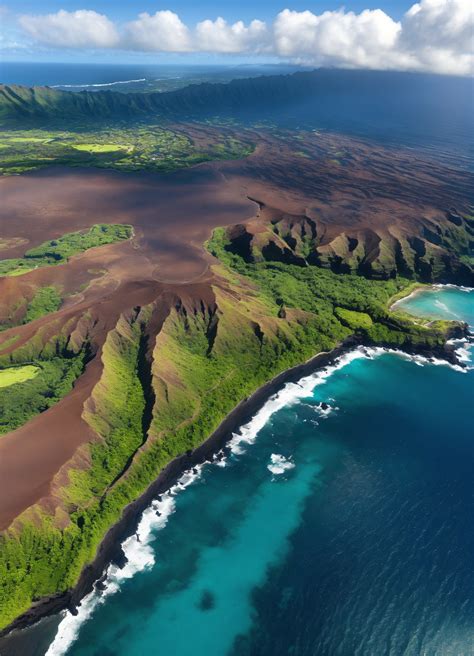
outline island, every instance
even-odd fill
[[[474,214],[470,199],[472,173],[453,168],[444,160],[358,137],[255,121],[251,108],[317,90],[318,78],[313,72],[193,86],[164,93],[66,92],[46,88],[0,87],[1,146],[0,211],[0,478],[5,492],[0,499],[0,628],[5,632],[63,608],[73,609],[101,575],[108,561],[121,562],[120,541],[133,530],[143,509],[185,469],[212,456],[239,426],[283,383],[326,363],[354,345],[378,345],[455,360],[449,340],[467,333],[464,323],[414,318],[392,305],[419,284],[452,283],[474,286]]]

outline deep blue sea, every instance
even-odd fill
[[[84,600],[77,617],[65,613],[42,631],[37,627],[34,654],[81,656],[349,656],[469,656],[474,654],[474,438],[473,423],[474,371],[384,351],[359,349],[318,373],[286,386],[233,438],[223,458],[185,475],[171,491],[155,501],[143,515],[136,534],[123,543],[129,562],[123,570],[110,567],[104,590],[97,590]],[[403,303],[404,310],[436,317],[460,317],[474,326],[474,292],[446,286],[411,297]]]

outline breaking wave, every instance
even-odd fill
[[[271,454],[270,462],[267,466],[267,468],[272,474],[277,475],[282,475],[285,471],[293,469],[295,467],[295,463],[291,461],[291,458],[286,458],[282,455],[278,454]]]
[[[120,85],[134,83],[145,82],[147,78],[139,78],[141,79],[136,79],[120,81],[105,83],[81,84],[61,84],[51,85],[51,88],[78,88],[101,87],[107,87],[116,85]]]
[[[143,513],[135,533],[122,543],[122,548],[127,561],[122,569],[113,564],[108,566],[103,582],[95,585],[93,591],[86,595],[78,608],[77,615],[72,615],[69,611],[65,612],[55,637],[45,656],[63,656],[75,641],[82,625],[90,618],[97,607],[105,602],[108,597],[116,593],[120,588],[123,581],[131,578],[137,573],[151,568],[155,562],[154,552],[151,544],[154,538],[155,533],[165,527],[169,518],[175,511],[175,495],[190,485],[200,477],[203,465],[199,465],[190,470],[185,472],[174,486],[152,503]]]

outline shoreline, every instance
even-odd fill
[[[252,417],[272,395],[279,391],[284,384],[297,381],[302,377],[330,364],[341,355],[357,346],[363,345],[361,339],[351,336],[330,351],[321,352],[304,362],[282,372],[260,387],[251,395],[239,403],[223,420],[212,434],[201,444],[193,450],[175,458],[168,463],[155,480],[151,482],[145,492],[125,507],[119,520],[108,530],[99,546],[94,560],[84,568],[77,583],[71,590],[42,598],[36,602],[24,613],[18,617],[9,625],[0,631],[0,639],[15,631],[27,628],[44,618],[66,609],[74,614],[81,601],[93,588],[95,582],[101,579],[107,566],[111,563],[121,566],[125,563],[121,543],[134,532],[141,515],[154,498],[167,491],[185,471],[207,460],[227,445],[234,431],[249,421]]]
[[[420,293],[433,292],[444,289],[457,289],[464,292],[470,292],[474,291],[474,287],[469,287],[462,285],[458,285],[451,283],[418,283],[416,282],[409,286],[404,290],[396,295],[389,306],[389,311],[392,312],[397,311],[397,306],[411,298],[417,297]]]
[[[330,351],[318,353],[308,360],[282,372],[257,389],[254,393],[240,402],[222,421],[213,433],[201,444],[194,449],[171,460],[142,494],[123,509],[120,519],[110,527],[99,546],[93,561],[83,569],[76,585],[70,590],[45,597],[33,603],[31,607],[0,632],[0,639],[9,636],[14,642],[15,634],[21,635],[22,630],[30,628],[41,620],[54,615],[64,610],[69,610],[74,616],[83,598],[93,590],[95,584],[102,579],[109,564],[114,564],[121,568],[127,563],[122,547],[124,540],[134,534],[142,514],[152,501],[165,492],[179,479],[184,472],[210,459],[227,445],[235,431],[252,419],[270,397],[279,392],[286,383],[295,383],[300,379],[334,363],[339,357],[359,347],[374,347],[373,343],[353,334]],[[443,346],[434,349],[410,347],[401,350],[410,355],[422,355],[428,358],[441,358],[453,364],[459,364],[454,348],[446,342]],[[380,348],[392,349],[389,344],[377,344]]]
[[[399,304],[415,296],[424,291],[428,291],[430,289],[434,290],[434,286],[432,285],[421,283],[413,283],[393,297],[388,307],[390,312],[396,311]]]

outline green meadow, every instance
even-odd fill
[[[67,129],[0,130],[0,175],[17,174],[54,164],[55,165],[111,168],[127,171],[144,170],[166,172],[188,167],[205,161],[240,158],[253,152],[253,145],[248,138],[239,138],[222,132],[208,141],[198,143],[185,131],[171,127],[149,123],[126,124],[101,122],[95,127],[78,125],[72,129],[69,122]]]
[[[8,387],[15,384],[22,383],[35,377],[40,370],[39,367],[31,365],[23,365],[25,366],[7,368],[7,369],[0,370],[0,388]]]

